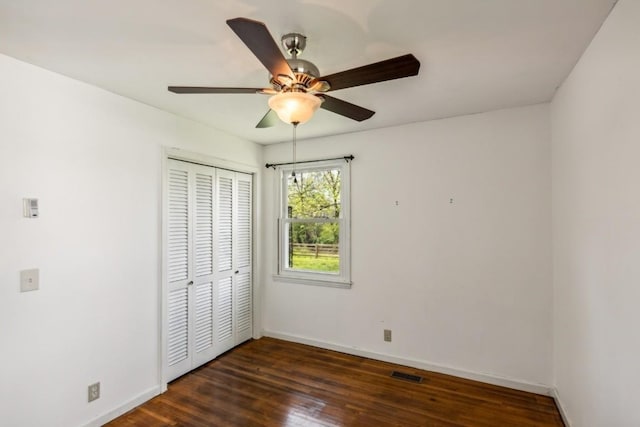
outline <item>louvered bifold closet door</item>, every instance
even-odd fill
[[[235,190],[233,227],[234,235],[234,244],[233,249],[235,265],[234,270],[234,324],[235,342],[238,344],[251,338],[252,334],[252,241],[252,175],[236,173],[234,183]]]
[[[191,348],[191,342],[192,318],[190,312],[191,287],[189,287],[191,270],[190,262],[191,254],[191,237],[190,180],[189,165],[179,162],[169,161],[167,177],[167,190],[166,213],[167,217],[166,242],[166,273],[167,287],[166,316],[165,328],[167,332],[166,360],[169,378],[172,379],[190,370],[192,361]]]
[[[235,345],[233,315],[234,302],[233,281],[234,277],[233,262],[233,223],[234,173],[226,170],[218,170],[216,182],[216,235],[214,240],[217,254],[215,281],[215,295],[216,349],[218,355],[230,349]]]
[[[193,307],[194,330],[193,337],[194,355],[193,368],[212,359],[217,355],[215,347],[214,312],[214,226],[215,177],[216,170],[210,167],[191,165],[194,172],[194,195],[193,260],[193,280],[194,284]]]
[[[169,159],[166,177],[165,214],[166,221],[165,240],[165,275],[167,287],[164,327],[166,334],[166,361],[167,382],[172,380],[209,361],[252,336],[252,176],[202,165]]]

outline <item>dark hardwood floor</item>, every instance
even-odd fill
[[[263,338],[242,345],[204,366],[172,382],[168,391],[109,423],[108,427],[155,426],[425,426],[564,426],[553,399],[548,397],[382,362],[269,338]],[[389,377],[393,369],[424,377],[422,384]]]

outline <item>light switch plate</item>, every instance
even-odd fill
[[[39,289],[39,269],[31,269],[27,270],[22,270],[20,273],[20,291],[25,292],[37,290]]]

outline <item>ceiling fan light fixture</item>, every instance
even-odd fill
[[[296,123],[306,123],[320,106],[322,102],[320,98],[311,94],[303,92],[283,92],[270,97],[268,103],[270,108],[275,111],[280,119],[284,122],[289,124]]]

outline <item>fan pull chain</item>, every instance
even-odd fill
[[[293,122],[293,140],[292,144],[293,150],[293,168],[292,173],[293,181],[296,185],[298,183],[295,170],[296,168],[296,143],[297,137],[296,132],[299,122]]]

